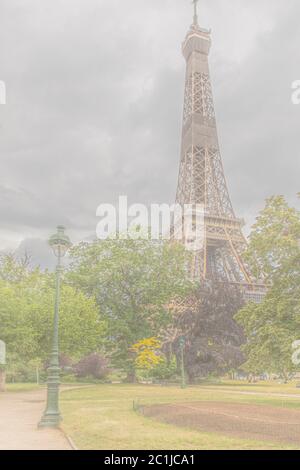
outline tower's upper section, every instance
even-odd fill
[[[187,61],[193,52],[199,53],[208,56],[211,46],[211,42],[210,31],[202,28],[200,28],[198,24],[194,22],[191,26],[182,45],[182,49],[184,57]]]
[[[188,61],[190,57],[193,52],[202,54],[208,56],[210,49],[211,44],[210,31],[202,28],[200,28],[198,21],[198,11],[197,9],[199,0],[193,0],[194,8],[194,14],[193,23],[190,28],[184,41],[182,47],[184,58]]]
[[[234,218],[235,216],[231,204],[223,171],[219,147],[212,90],[210,77],[208,56],[211,44],[210,31],[201,28],[198,23],[197,6],[197,0],[194,0],[194,20],[187,34],[182,47],[183,53],[186,60],[186,72],[183,117],[180,174],[176,201],[182,205],[190,203],[204,204],[205,212],[214,216]]]

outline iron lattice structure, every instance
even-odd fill
[[[182,49],[186,62],[186,72],[183,119],[181,155],[176,203],[182,206],[186,204],[200,204],[204,211],[204,247],[194,252],[191,268],[191,276],[195,278],[213,280],[241,286],[246,298],[259,302],[265,293],[265,284],[254,279],[242,258],[242,254],[247,246],[246,240],[242,232],[243,221],[236,218],[230,198],[226,182],[219,146],[211,82],[210,78],[208,58],[211,45],[210,31],[200,28],[195,13],[194,22],[186,36]]]

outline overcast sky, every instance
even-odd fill
[[[0,0],[0,80],[5,81],[7,89],[7,105],[0,105],[0,249],[15,248],[22,240],[47,237],[59,222],[65,224],[75,241],[95,232],[97,220],[94,212],[100,203],[115,202],[119,195],[127,194],[131,203],[174,202],[179,164],[185,64],[181,51],[181,44],[192,20],[193,8],[189,0]],[[264,198],[273,194],[283,194],[294,204],[299,190],[300,156],[300,107],[291,104],[291,83],[300,78],[300,1],[294,0],[199,0],[200,25],[212,29],[212,46],[210,62],[221,150],[230,192],[237,215],[244,218],[249,226],[264,203]]]

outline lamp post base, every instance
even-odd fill
[[[38,428],[42,429],[43,428],[56,428],[60,427],[60,422],[61,424],[62,419],[61,415],[56,413],[51,413],[45,412],[41,420],[38,424]]]
[[[59,427],[62,420],[59,408],[59,390],[60,384],[59,375],[60,369],[58,365],[58,357],[53,359],[57,359],[57,363],[50,366],[49,371],[49,375],[47,387],[47,403],[46,408],[42,417],[38,425],[39,428],[47,428],[45,427],[55,428]]]

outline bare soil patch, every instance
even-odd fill
[[[260,441],[287,443],[299,445],[300,449],[300,410],[289,409],[262,405],[237,404],[218,402],[197,402],[188,404],[151,405],[143,408],[144,415],[157,419],[163,422],[206,432],[213,432],[229,436]]]

